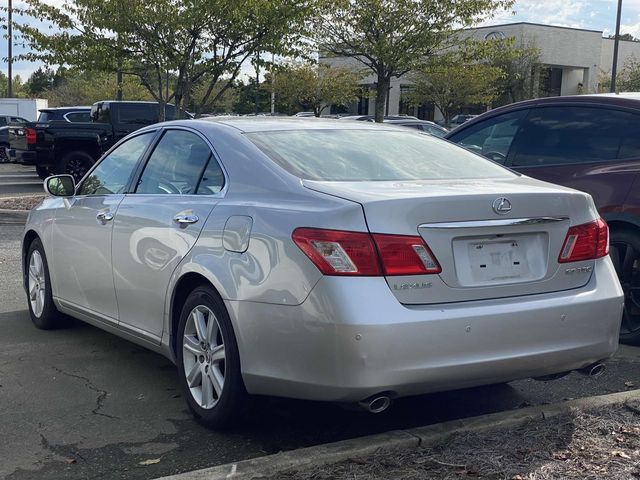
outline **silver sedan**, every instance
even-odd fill
[[[371,412],[382,411],[397,397],[533,377],[552,378],[577,369],[597,371],[616,350],[624,297],[608,255],[608,230],[587,194],[526,178],[445,141],[407,129],[363,123],[247,118],[163,123],[141,129],[114,146],[76,186],[71,176],[48,177],[44,187],[50,194],[29,216],[23,239],[24,284],[32,320],[38,328],[57,328],[73,316],[161,353],[175,362],[189,407],[202,422],[216,428],[230,423],[240,414],[250,393],[337,402],[359,402]]]

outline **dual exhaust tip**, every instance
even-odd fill
[[[357,403],[358,405],[365,410],[373,414],[381,413],[388,409],[392,401],[391,397],[386,393],[379,393]],[[606,364],[599,362],[597,362],[586,367],[577,370],[578,373],[594,378],[601,376],[606,369]],[[571,372],[563,372],[563,373],[551,375],[543,377],[536,377],[540,380],[550,380],[562,377],[570,373]]]

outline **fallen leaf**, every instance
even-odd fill
[[[65,462],[68,464],[73,464],[77,463],[76,459],[70,458],[66,459],[65,458]]]
[[[635,383],[631,381],[628,381],[623,384],[628,388],[630,388],[635,387]]]
[[[616,456],[621,458],[630,459],[631,457],[623,451],[613,451],[612,450],[611,455]]]
[[[144,461],[139,462],[140,465],[146,466],[156,464],[160,462],[161,460],[161,458],[157,458],[153,459],[149,459]]]

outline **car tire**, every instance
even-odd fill
[[[51,174],[48,168],[43,166],[38,165],[34,168],[36,168],[36,172],[40,179],[44,180],[45,179],[51,175]]]
[[[68,325],[69,317],[59,312],[55,307],[52,296],[52,291],[47,259],[40,239],[36,238],[31,243],[29,247],[26,259],[26,267],[27,301],[31,319],[33,323],[37,328],[45,330],[61,328]]]
[[[625,294],[625,304],[620,335],[620,342],[631,345],[640,345],[640,232],[629,229],[619,229],[611,229],[610,238],[610,256]]]
[[[61,158],[56,166],[55,171],[56,174],[68,174],[72,175],[77,183],[79,182],[86,173],[94,164],[94,160],[88,153],[81,151],[73,151],[66,154]]]
[[[244,411],[248,398],[241,374],[239,353],[235,336],[227,311],[222,300],[215,290],[209,286],[203,285],[193,290],[183,305],[176,337],[176,353],[179,382],[190,409],[198,421],[209,428],[218,429],[230,426]]]
[[[9,162],[9,158],[8,151],[9,146],[5,144],[1,144],[0,147],[0,163],[5,163]]]

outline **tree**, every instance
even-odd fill
[[[623,33],[625,34],[620,34],[619,37],[620,40],[629,41],[639,41],[639,40],[629,33]],[[608,35],[608,38],[611,39],[615,39],[615,35]]]
[[[635,92],[640,91],[640,60],[633,55],[627,58],[622,69],[617,73],[616,86],[618,92]],[[601,71],[599,81],[599,90],[602,92],[609,92],[611,84],[611,72],[607,72]]]
[[[466,63],[462,62],[459,54],[452,54],[434,60],[430,63],[424,66],[412,75],[414,82],[414,87],[408,97],[410,103],[417,105],[431,102],[438,108],[444,117],[446,123],[448,125],[453,115],[460,112],[462,108],[471,105],[490,105],[498,96],[498,81],[503,75],[503,71],[494,66],[482,63]]]
[[[483,58],[491,65],[500,69],[504,74],[497,79],[498,96],[496,104],[501,105],[508,104],[540,96],[541,77],[543,68],[540,58],[540,51],[532,41],[523,40],[520,45],[515,45],[513,38],[493,41]]]
[[[313,15],[315,2],[308,0],[170,0],[68,0],[56,6],[44,0],[25,0],[26,6],[20,13],[48,22],[56,27],[48,31],[29,24],[16,25],[18,29],[33,51],[20,55],[22,59],[43,61],[48,65],[67,65],[90,71],[115,72],[119,70],[138,77],[154,99],[160,103],[160,116],[164,113],[163,104],[172,100],[180,111],[189,104],[193,88],[206,78],[208,82],[201,100],[206,104],[215,91],[214,103],[232,83],[239,74],[242,62],[260,51],[288,54],[298,51],[294,47],[305,31],[307,18]]]
[[[30,96],[36,97],[41,96],[46,91],[53,87],[55,79],[55,73],[49,69],[40,67],[34,72],[31,75],[27,81],[27,90]]]
[[[332,55],[352,58],[363,65],[375,75],[376,85],[375,118],[380,123],[383,119],[386,99],[392,78],[401,76],[415,69],[434,55],[449,48],[458,41],[456,31],[474,24],[500,10],[508,8],[513,4],[513,0],[326,0],[325,8],[321,12],[316,23],[315,35],[321,49]]]
[[[325,64],[316,65],[312,64],[288,64],[278,69],[275,78],[275,92],[280,102],[292,107],[300,107],[313,111],[316,117],[320,116],[323,110],[331,105],[345,106],[356,100],[358,94],[361,89],[358,83],[360,77],[349,69],[329,66]]]
[[[61,78],[53,87],[41,94],[42,97],[48,99],[50,106],[55,107],[59,106],[90,105],[100,100],[115,99],[118,87],[115,75],[110,73],[82,71],[76,69],[66,72],[62,75],[57,75]],[[147,89],[139,83],[138,78],[125,74],[122,87],[124,98],[128,100],[153,100]]]

